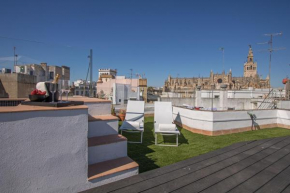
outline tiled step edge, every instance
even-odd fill
[[[113,135],[100,136],[96,137],[88,138],[88,147],[103,145],[108,144],[115,143],[123,141],[127,141],[127,138],[121,135],[117,134],[115,136],[115,134]]]
[[[107,161],[106,161],[90,165],[89,164],[88,171],[88,180],[94,180],[98,178],[114,174],[127,170],[128,170],[139,167],[139,165],[129,157],[124,157],[116,159]]]
[[[105,121],[118,120],[118,117],[111,115],[98,115],[94,116],[88,115],[88,120],[89,122],[98,121]]]

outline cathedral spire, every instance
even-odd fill
[[[249,50],[247,60],[249,62],[253,62],[253,52],[250,44],[249,46]]]

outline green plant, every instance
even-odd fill
[[[112,104],[111,109],[111,114],[114,115],[116,114],[114,106]]]
[[[126,114],[126,110],[124,109],[120,109],[119,114]]]

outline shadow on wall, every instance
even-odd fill
[[[0,81],[0,98],[9,98],[9,94],[7,93],[2,83],[1,78]]]
[[[251,131],[252,129],[252,131],[255,130],[260,130],[260,126],[259,125],[256,121],[257,118],[255,114],[247,113],[249,114],[252,121]]]

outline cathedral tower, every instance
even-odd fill
[[[258,63],[254,62],[253,57],[253,52],[250,44],[249,47],[249,51],[247,59],[247,61],[244,65],[244,77],[255,77],[257,73],[257,64]]]

